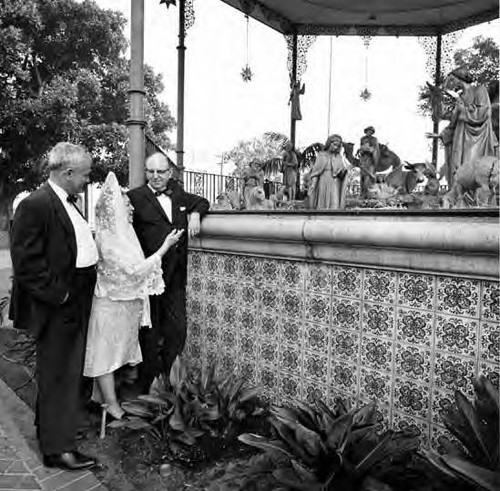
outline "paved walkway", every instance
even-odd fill
[[[8,386],[0,378],[0,490],[35,490],[54,491],[58,490],[69,491],[105,491],[106,489],[90,471],[72,472],[46,468],[41,464],[41,457],[36,449],[36,441],[33,423],[33,414],[30,408],[24,404]]]

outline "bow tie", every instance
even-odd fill
[[[76,195],[68,195],[67,197],[67,201],[72,204],[75,205],[78,201],[78,196]]]
[[[156,197],[158,197],[162,195],[171,196],[172,194],[172,190],[168,189],[166,189],[162,191],[155,191],[154,193]]]

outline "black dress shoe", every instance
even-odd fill
[[[59,454],[43,455],[43,464],[47,467],[57,467],[65,470],[74,471],[78,471],[88,469],[96,465],[96,460],[77,451],[67,452]]]

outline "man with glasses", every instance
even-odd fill
[[[167,235],[174,229],[187,231],[180,239],[176,246],[171,248],[162,259],[163,278],[165,283],[165,290],[163,294],[150,297],[152,329],[142,328],[139,337],[143,358],[143,362],[139,370],[139,390],[143,393],[148,393],[151,383],[156,375],[161,372],[168,375],[175,359],[183,350],[186,338],[186,301],[187,255],[188,238],[196,237],[200,230],[200,220],[209,210],[209,202],[204,198],[185,192],[173,176],[173,171],[166,157],[160,153],[156,153],[147,158],[145,166],[147,184],[129,191],[128,195],[134,208],[133,225],[146,257],[158,250]]]

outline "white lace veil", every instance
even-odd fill
[[[107,297],[113,300],[124,300],[143,299],[149,295],[162,293],[164,289],[161,268],[161,260],[156,254],[146,260],[134,230],[128,218],[127,198],[123,196],[117,179],[113,172],[109,172],[96,205],[96,241],[99,252],[96,293],[100,297]]]

